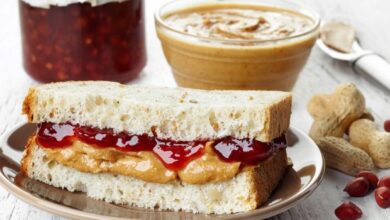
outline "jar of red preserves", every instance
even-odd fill
[[[38,81],[45,82],[72,80],[106,80],[122,82],[127,82],[135,78],[144,67],[146,60],[143,4],[143,0],[20,0],[20,9],[23,57],[23,62],[26,72]]]

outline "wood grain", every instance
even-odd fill
[[[364,94],[368,105],[374,113],[378,124],[382,124],[385,119],[390,118],[390,92],[384,89],[377,83],[367,77],[354,73],[347,64],[332,60],[322,53],[318,48],[314,48],[308,63],[304,69],[293,91],[294,95],[294,104],[292,121],[293,125],[307,132],[312,121],[306,110],[306,103],[313,94],[332,91],[341,82],[352,82],[357,84]],[[20,114],[21,102],[29,86],[36,83],[25,74],[21,66],[21,56],[18,8],[18,1],[2,1],[0,8],[0,118],[0,138],[6,131],[25,120]],[[324,19],[341,19],[351,22],[357,29],[359,39],[363,47],[378,52],[390,61],[390,47],[388,43],[390,36],[390,1],[386,0],[340,0],[301,0],[301,2],[306,3],[318,11]],[[363,209],[365,219],[390,219],[390,209],[384,210],[376,205],[372,192],[369,196],[362,198],[349,198],[341,191],[350,177],[329,169],[321,186],[307,199],[295,207],[279,215],[272,218],[273,220],[306,219],[335,219],[334,210],[343,200],[352,200]],[[140,77],[133,83],[174,86],[174,82],[171,76],[169,67],[165,60],[158,40],[155,33],[152,13],[163,1],[156,1],[146,0],[146,12],[148,63]],[[52,220],[62,219],[28,205],[17,199],[0,187],[0,220],[25,220],[29,219]],[[390,170],[380,170],[380,175],[390,174]]]

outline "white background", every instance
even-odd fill
[[[321,92],[331,92],[338,83],[351,81],[358,85],[366,97],[367,104],[374,113],[378,125],[382,126],[383,120],[390,118],[390,92],[383,89],[380,85],[366,77],[356,74],[344,63],[333,61],[319,51],[318,48],[314,48],[313,52],[294,89],[294,104],[292,120],[293,125],[307,132],[311,123],[311,119],[305,108],[307,102],[312,95]],[[2,0],[0,6],[0,136],[17,124],[26,120],[20,114],[22,100],[29,86],[36,83],[25,74],[21,64],[21,55],[18,4],[18,0]],[[335,0],[318,0],[314,1],[302,0],[317,10],[324,19],[338,18],[351,22],[357,28],[359,39],[364,47],[377,52],[390,60],[390,0],[345,0],[341,1]],[[273,219],[335,219],[334,210],[343,200],[351,200],[360,206],[363,210],[365,219],[390,219],[390,209],[385,210],[378,207],[373,199],[373,193],[363,198],[350,199],[342,190],[350,177],[344,175],[332,170],[328,170],[323,182],[317,190],[307,199],[288,211]],[[146,0],[147,37],[148,63],[141,76],[133,83],[138,83],[169,86],[175,86],[169,67],[163,56],[162,51],[154,30],[153,15],[154,10],[165,1],[158,1]],[[39,210],[17,199],[0,187],[0,219],[10,219],[15,220],[34,219],[45,220],[62,218]],[[390,170],[382,170],[379,175],[390,174]]]

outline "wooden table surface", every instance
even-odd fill
[[[293,91],[294,97],[294,104],[292,120],[293,125],[307,132],[312,121],[305,108],[307,102],[313,94],[332,91],[341,82],[354,82],[365,95],[367,104],[374,114],[378,124],[381,125],[385,119],[390,118],[390,92],[384,89],[377,83],[365,76],[354,73],[347,64],[332,60],[322,53],[318,48],[314,48],[310,58],[299,79]],[[29,86],[37,83],[26,75],[21,65],[21,53],[18,6],[16,0],[1,1],[0,12],[0,138],[9,129],[26,120],[20,113],[22,100]],[[357,28],[359,39],[363,47],[378,52],[390,61],[390,12],[390,0],[362,0],[358,1],[352,0],[318,0],[314,1],[302,0],[319,12],[324,19],[342,19],[351,23]],[[308,198],[289,210],[272,219],[335,219],[334,210],[343,200],[352,200],[363,209],[365,219],[390,219],[390,209],[385,210],[378,207],[375,202],[372,194],[363,198],[348,198],[342,190],[350,177],[332,170],[327,170],[324,180],[317,190]],[[135,83],[171,86],[175,85],[168,65],[164,59],[160,45],[155,33],[152,13],[163,1],[156,1],[146,0],[146,14],[148,62],[140,77]],[[41,220],[58,219],[64,219],[40,210],[19,200],[0,187],[0,220],[6,220],[10,219],[14,220],[37,219]],[[379,175],[390,175],[390,170],[380,170]]]

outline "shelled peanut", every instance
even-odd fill
[[[332,94],[327,94],[315,95],[308,104],[308,111],[314,119],[309,134],[320,148],[326,160],[327,166],[333,168],[350,175],[355,175],[362,170],[373,170],[377,167],[382,168],[390,168],[390,133],[380,131],[376,128],[373,115],[366,109],[364,96],[353,83],[346,83],[338,86]],[[344,138],[347,133],[349,136],[349,142]]]
[[[374,172],[368,171],[361,171],[356,175],[354,179],[350,180],[345,186],[344,191],[351,197],[363,197],[369,195],[371,191],[374,191],[374,196],[375,200],[379,207],[385,209],[390,207],[390,176],[384,176],[379,180],[378,176]],[[340,220],[349,219],[358,219],[362,217],[363,213],[362,209],[351,202],[344,202],[335,209],[335,214]]]

